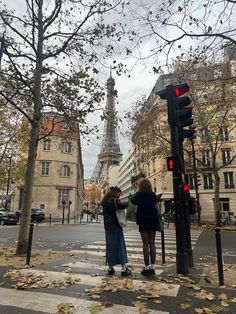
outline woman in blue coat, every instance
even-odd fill
[[[155,275],[155,263],[156,257],[155,236],[158,229],[158,214],[156,204],[158,200],[156,194],[152,191],[152,187],[150,182],[147,178],[142,178],[139,183],[139,188],[138,192],[131,196],[130,201],[135,205],[137,205],[136,218],[136,222],[139,226],[139,232],[140,232],[143,245],[144,267],[140,274],[144,275]]]

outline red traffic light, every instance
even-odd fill
[[[185,83],[178,85],[174,86],[174,93],[176,97],[182,96],[182,95],[186,94],[189,90],[190,88],[188,84],[186,83]]]
[[[167,159],[167,167],[168,171],[173,171],[179,169],[180,165],[179,157],[177,156],[169,156],[165,159]]]
[[[188,192],[190,188],[191,187],[187,184],[184,184],[182,185],[183,191]]]

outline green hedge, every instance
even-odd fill
[[[127,209],[126,215],[128,220],[134,221],[136,220],[135,218],[136,206],[131,203],[129,203],[129,205]]]

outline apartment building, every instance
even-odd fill
[[[130,149],[127,155],[121,163],[118,170],[118,185],[122,192],[120,199],[124,201],[128,201],[128,199],[129,195],[134,193],[133,184],[132,186],[131,179],[134,174],[134,150],[132,149]]]
[[[134,158],[135,162],[133,182],[134,186],[143,175],[149,178],[155,191],[162,194],[163,204],[167,203],[173,198],[172,183],[172,174],[166,170],[166,156],[171,155],[170,149],[166,102],[160,100],[156,93],[167,85],[188,82],[191,88],[191,94],[196,130],[196,137],[193,147],[189,140],[184,140],[185,156],[185,166],[192,195],[196,196],[193,168],[193,149],[196,157],[197,172],[199,183],[198,190],[200,203],[202,208],[201,219],[205,221],[214,221],[214,208],[216,183],[219,179],[219,201],[221,210],[229,212],[234,216],[236,215],[236,196],[235,181],[236,163],[235,159],[236,143],[236,131],[235,127],[236,115],[234,102],[236,91],[235,77],[236,73],[236,56],[235,47],[229,47],[225,48],[224,60],[220,63],[210,64],[204,67],[189,67],[189,63],[172,73],[160,76],[140,111],[140,116],[135,127],[132,140],[134,144]]]
[[[82,195],[83,187],[83,170],[81,152],[79,129],[79,125],[76,121],[68,123],[64,120],[62,116],[52,112],[44,113],[40,135],[41,140],[39,142],[37,152],[32,200],[32,208],[41,208],[48,217],[51,213],[52,218],[57,218],[62,216],[63,205],[65,212],[70,212],[71,218],[80,213],[83,207]],[[23,190],[23,186],[19,186],[16,191],[14,202],[14,210],[20,210],[22,205]]]

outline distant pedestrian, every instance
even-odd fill
[[[155,240],[156,232],[158,229],[158,219],[157,204],[158,198],[156,194],[152,190],[151,184],[149,180],[144,178],[139,181],[139,188],[138,192],[133,195],[129,200],[135,205],[137,205],[136,218],[136,222],[139,226],[139,232],[140,232],[143,245],[144,267],[140,274],[144,275],[155,275],[155,267],[156,253]]]
[[[116,209],[124,209],[128,207],[128,203],[122,203],[119,199],[121,191],[118,187],[111,187],[107,193],[104,197],[101,203],[103,210],[104,223],[106,242],[106,262],[108,265],[108,274],[112,276],[115,272],[114,266],[121,263],[121,276],[126,276],[131,275],[131,270],[125,265],[128,261],[125,242],[123,233],[123,229],[120,225],[117,218],[116,213]]]

